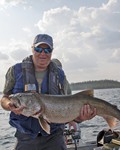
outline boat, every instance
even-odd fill
[[[95,150],[95,148],[97,148],[97,144],[96,144],[96,141],[89,141],[89,142],[85,142],[84,144],[82,140],[79,140],[79,143],[76,144],[74,143],[74,144],[67,145],[67,150]],[[96,150],[98,150],[96,149]]]
[[[120,150],[120,137],[116,139],[111,139],[113,140],[109,143],[102,144],[104,145],[99,147],[98,148],[96,141],[92,141],[83,143],[82,139],[81,141],[80,139],[79,143],[75,144],[76,143],[69,145],[67,145],[67,150]]]
[[[80,130],[76,131],[74,129],[70,130],[68,129],[70,128],[64,128],[66,129],[64,133],[66,141],[67,149],[68,150],[120,150],[120,133],[119,129],[118,131],[112,131],[111,129],[105,130],[100,131],[99,134],[99,138],[98,135],[96,141],[92,141],[84,142],[81,138],[81,131],[79,127],[78,129]]]
[[[72,129],[70,131],[69,126],[66,125],[65,127],[64,134],[66,142],[67,148],[69,150],[92,150],[97,147],[97,145],[96,141],[83,142],[83,140],[81,138],[81,129],[80,128],[76,128],[79,130],[75,131],[76,130]]]

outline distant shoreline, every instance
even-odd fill
[[[72,91],[77,90],[92,89],[107,89],[116,88],[120,88],[120,82],[112,80],[99,80],[97,81],[86,81],[82,82],[72,83],[70,85]]]

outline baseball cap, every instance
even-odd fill
[[[34,47],[36,47],[41,44],[47,44],[52,50],[53,48],[53,41],[52,37],[46,34],[38,34],[35,38],[33,43]]]

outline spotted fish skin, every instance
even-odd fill
[[[69,122],[73,120],[78,117],[81,109],[85,104],[89,104],[91,108],[96,108],[97,114],[99,116],[101,116],[105,118],[109,126],[111,127],[115,125],[114,120],[115,122],[115,118],[118,120],[120,120],[120,111],[117,107],[106,101],[92,96],[90,89],[86,91],[81,92],[71,95],[48,95],[36,93],[19,93],[11,95],[10,97],[14,104],[18,107],[22,105],[27,107],[23,110],[22,114],[29,117],[30,116],[31,116],[36,112],[40,111],[41,112],[39,116],[32,116],[38,118],[41,126],[42,126],[45,131],[44,126],[47,122],[52,123],[64,123]]]

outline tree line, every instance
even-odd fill
[[[86,81],[82,82],[72,83],[70,84],[71,90],[76,90],[91,89],[100,89],[115,88],[120,88],[120,82],[112,80],[99,80],[97,81]]]

